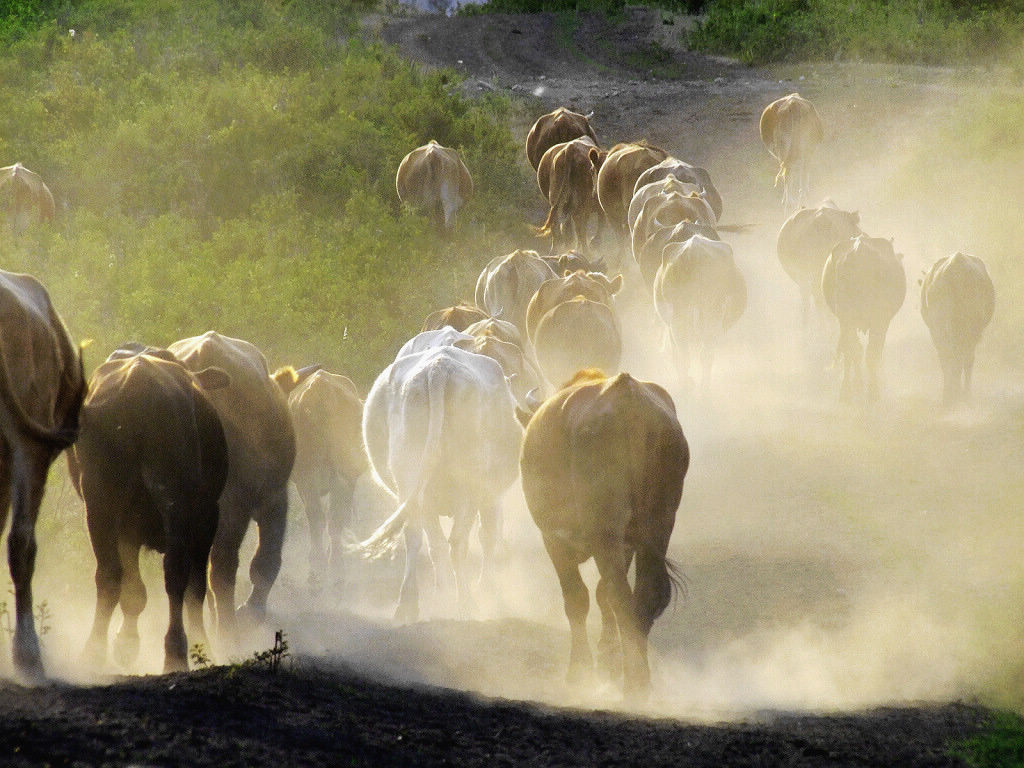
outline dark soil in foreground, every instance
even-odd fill
[[[0,764],[16,766],[111,765],[272,766],[293,765],[622,766],[951,766],[964,764],[949,754],[950,744],[975,732],[988,716],[984,710],[955,704],[938,707],[881,709],[841,716],[773,715],[755,724],[699,726],[663,719],[646,719],[601,712],[581,712],[478,697],[440,689],[401,687],[370,680],[322,661],[303,658],[276,674],[255,666],[221,667],[183,675],[135,678],[88,689],[56,684],[26,691],[9,684],[0,685]]]

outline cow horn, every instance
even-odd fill
[[[525,397],[526,403],[531,413],[536,411],[541,405],[543,401],[535,395],[539,391],[539,387],[535,387],[528,392]]]

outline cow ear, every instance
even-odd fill
[[[469,339],[457,339],[450,345],[466,351],[474,351],[473,347],[477,341],[476,337]]]
[[[227,387],[231,384],[231,379],[228,373],[222,369],[217,367],[209,367],[193,374],[193,377],[198,385],[205,390],[210,391]]]
[[[620,291],[623,285],[623,277],[620,273],[608,282],[611,294],[614,295]]]

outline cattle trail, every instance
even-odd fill
[[[582,61],[554,42],[552,17],[528,17],[413,18],[389,20],[378,32],[411,58],[433,66],[459,64],[471,95],[480,81],[518,97],[542,89],[540,97],[522,98],[522,139],[535,118],[561,105],[588,114],[602,147],[644,138],[710,174],[721,197],[723,223],[752,225],[722,233],[747,288],[746,309],[719,342],[707,392],[680,379],[654,308],[640,290],[624,287],[615,300],[622,322],[622,370],[663,384],[674,400],[692,454],[668,556],[682,567],[686,590],[654,625],[650,636],[651,700],[636,711],[702,721],[750,718],[765,711],[835,711],[898,703],[960,700],[1019,701],[1024,583],[1020,429],[1024,398],[1018,358],[1004,346],[1017,318],[1000,297],[1011,273],[1004,225],[990,211],[968,205],[954,218],[926,184],[905,171],[934,140],[934,124],[955,108],[962,84],[937,71],[826,65],[767,73],[677,50],[681,77],[663,82],[618,60]],[[517,482],[503,496],[505,548],[486,564],[474,529],[465,567],[476,599],[472,615],[460,618],[451,595],[421,584],[418,622],[395,627],[390,621],[402,579],[402,558],[368,563],[349,557],[316,595],[309,590],[309,532],[297,498],[291,502],[281,573],[268,599],[269,626],[248,635],[243,654],[269,647],[274,627],[285,628],[294,651],[391,681],[457,688],[488,696],[620,710],[619,686],[602,679],[572,690],[563,683],[570,643],[558,584]],[[893,240],[909,285],[905,301],[893,319],[882,359],[878,403],[840,404],[841,367],[833,364],[839,325],[829,313],[802,305],[800,290],[779,263],[775,242],[786,215],[772,181],[779,168],[758,137],[758,117],[766,104],[797,89],[816,104],[826,133],[812,160],[810,205],[829,197],[870,236]],[[920,310],[917,280],[937,259],[958,250],[983,257],[995,283],[995,315],[977,350],[972,399],[947,411],[940,410],[943,376]],[[56,674],[74,678],[89,619],[67,621],[62,619],[47,641]],[[140,621],[142,671],[159,669],[167,599],[151,588],[149,609]],[[73,598],[91,590],[91,578],[70,587],[47,582],[55,554],[40,549],[38,590]],[[352,525],[357,538],[369,535],[390,511],[385,501]],[[256,545],[251,531],[242,546],[241,562],[249,563]],[[143,576],[158,579],[159,560],[143,561]],[[592,642],[600,627],[593,601],[588,622]],[[592,589],[598,572],[589,562],[582,576]],[[653,36],[638,22],[637,47]],[[480,254],[480,269],[505,254]],[[238,601],[251,589],[239,572]],[[609,265],[617,263],[617,253],[599,252]]]

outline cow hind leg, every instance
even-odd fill
[[[323,585],[327,559],[327,541],[325,535],[326,519],[322,497],[314,484],[308,481],[297,483],[299,495],[308,521],[310,546],[308,583],[312,592],[319,592]]]
[[[629,586],[621,546],[607,546],[604,551],[594,556],[601,579],[607,581],[610,604],[618,624],[623,657],[623,686],[626,699],[641,699],[646,697],[649,687],[649,671],[647,663],[646,637],[641,636],[633,611],[632,602],[632,593]]]
[[[183,609],[185,594],[189,579],[189,559],[184,541],[175,541],[169,548],[164,557],[164,580],[169,606],[168,628],[164,641],[165,652],[164,673],[187,671],[187,642],[183,619]]]
[[[52,459],[49,449],[29,443],[12,451],[11,476],[12,519],[8,540],[8,560],[15,593],[15,629],[13,643],[13,655],[16,671],[26,682],[38,682],[44,677],[40,646],[33,614],[32,580],[37,549],[35,526],[42,498],[47,472]]]
[[[237,640],[237,624],[235,614],[235,591],[237,571],[239,564],[239,550],[249,524],[249,517],[236,499],[222,500],[220,505],[221,513],[210,554],[210,581],[216,609],[218,641],[223,645],[233,647]]]
[[[140,543],[123,540],[118,540],[118,555],[122,570],[122,581],[119,601],[122,612],[122,624],[114,640],[113,655],[118,664],[125,668],[130,668],[138,658],[139,646],[138,619],[147,602],[147,593],[139,569],[139,559]]]
[[[83,662],[96,670],[102,669],[106,659],[109,627],[113,612],[120,598],[122,579],[122,569],[115,530],[111,524],[115,514],[114,510],[101,502],[106,498],[114,498],[101,491],[97,493],[91,489],[91,479],[86,475],[83,479],[83,492],[91,500],[87,507],[87,521],[92,547],[97,564],[95,575],[96,603],[92,628],[83,653]]]
[[[880,397],[882,356],[887,330],[886,326],[881,328],[874,328],[869,331],[865,357],[867,395],[869,402],[876,402]]]
[[[622,649],[619,634],[619,630],[610,593],[610,582],[602,577],[598,582],[595,592],[596,600],[601,613],[602,621],[601,632],[597,647],[597,665],[611,680],[621,680],[622,674]]]
[[[204,625],[203,607],[207,591],[207,570],[218,517],[218,508],[215,503],[210,505],[207,512],[201,516],[202,520],[211,522],[204,530],[196,531],[194,540],[188,549],[187,575],[188,579],[184,600],[186,632],[192,643],[200,645],[207,654],[210,648]]]
[[[272,587],[280,570],[287,515],[287,492],[285,487],[276,492],[257,518],[259,542],[249,570],[252,589],[246,603],[239,609],[242,615],[258,623],[265,619],[267,601]]]
[[[455,577],[456,587],[456,600],[459,613],[462,618],[467,618],[476,610],[471,592],[467,571],[468,549],[470,535],[477,512],[475,508],[464,505],[455,511],[450,539],[451,554]]]
[[[574,556],[565,546],[555,539],[545,536],[544,543],[558,576],[563,596],[565,612],[570,626],[571,644],[567,682],[574,684],[584,679],[593,670],[593,660],[586,631],[586,619],[589,609],[589,597],[587,589],[580,575],[578,565]]]
[[[395,623],[412,623],[417,621],[419,616],[419,595],[417,575],[417,562],[422,545],[424,533],[422,527],[411,519],[404,529],[406,549],[405,570],[394,618]]]

